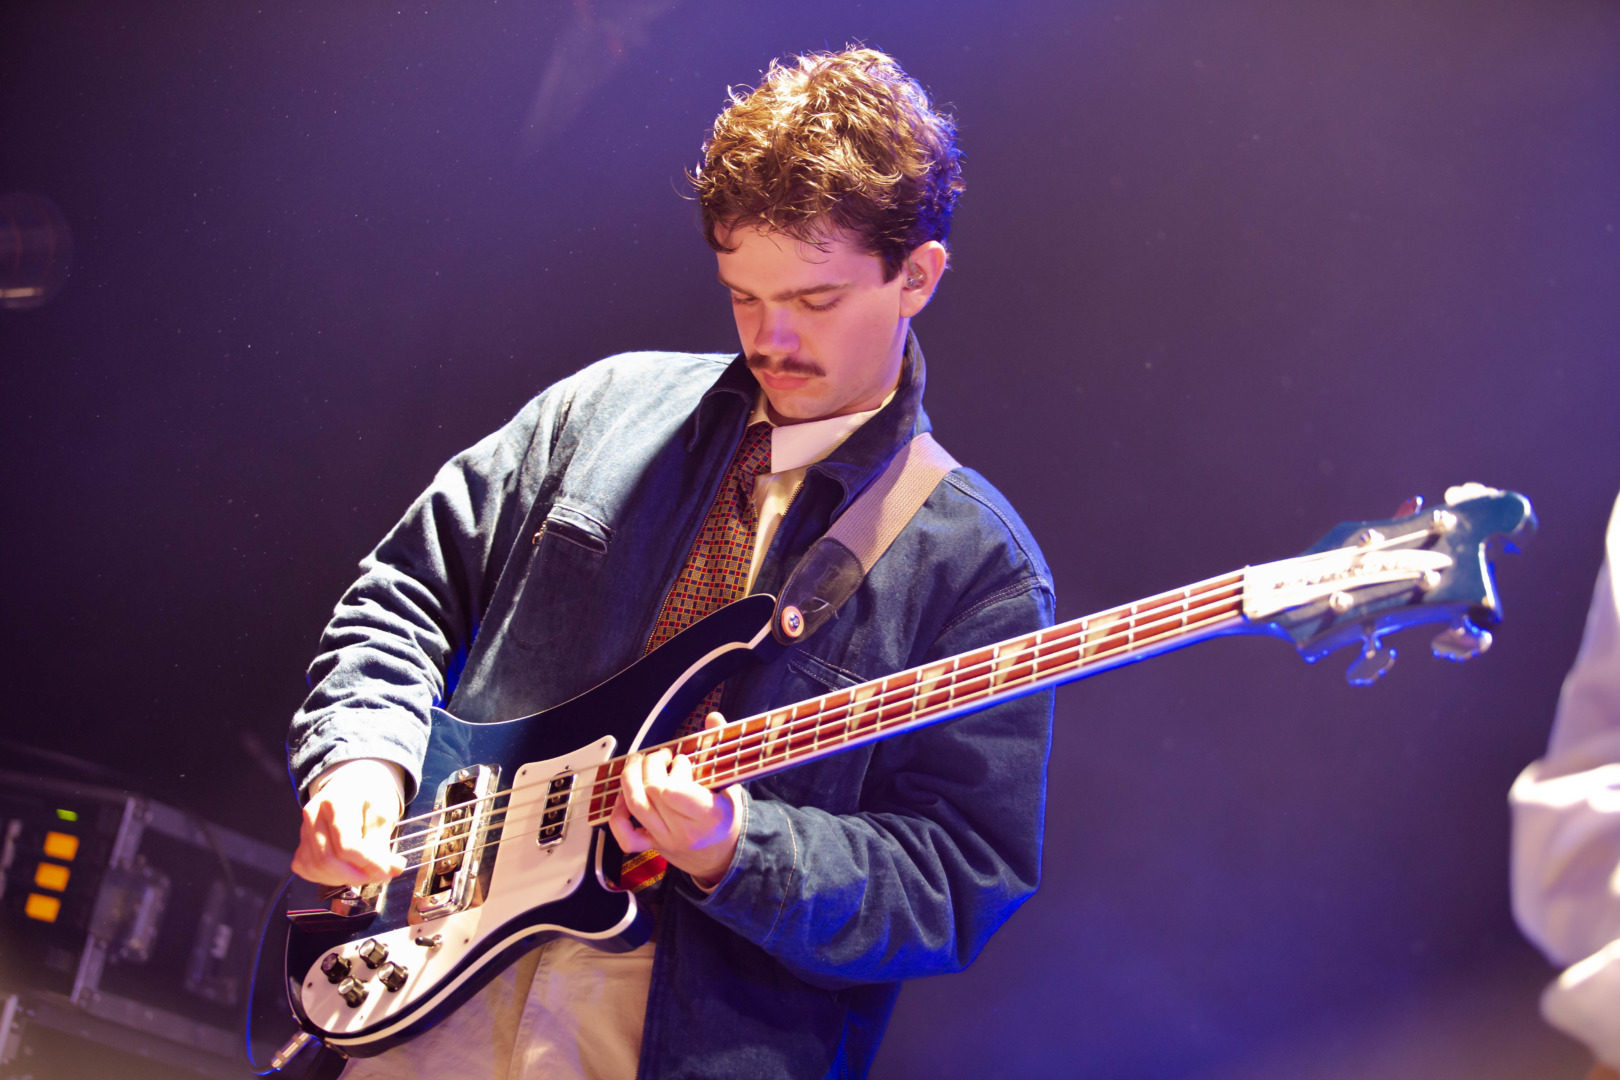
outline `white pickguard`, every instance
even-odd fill
[[[465,955],[508,922],[531,909],[565,897],[577,889],[586,874],[593,873],[588,796],[570,800],[562,840],[542,849],[537,840],[550,779],[562,772],[579,771],[572,791],[582,795],[592,789],[597,767],[614,755],[614,739],[607,737],[562,757],[523,765],[508,781],[512,791],[506,810],[501,838],[493,849],[495,857],[488,895],[481,905],[426,922],[389,931],[376,937],[388,950],[387,960],[405,966],[409,975],[399,991],[389,991],[351,945],[342,950],[352,961],[352,975],[368,985],[367,997],[358,1007],[350,1006],[316,965],[305,976],[300,999],[308,1019],[321,1029],[323,1041],[340,1046],[375,1040],[410,1022],[454,990],[483,965],[476,965],[450,981],[448,977]],[[361,1040],[344,1038],[344,1034],[364,1030],[396,1018],[398,1022]],[[523,926],[509,935],[511,942],[547,927],[543,924]],[[416,944],[417,936],[437,935],[442,942],[436,948]],[[598,937],[613,937],[626,928],[618,925]],[[502,941],[484,956],[492,959],[507,942]],[[625,917],[626,925],[635,915],[633,904]]]

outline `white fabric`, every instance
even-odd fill
[[[808,467],[829,455],[879,410],[873,410],[800,423],[779,425],[769,418],[766,396],[761,392],[748,425],[764,421],[772,424],[771,472],[755,479],[754,501],[759,523],[746,587],[751,588],[771,541],[793,498],[802,484]],[[882,405],[894,396],[892,390]]]
[[[1618,498],[1606,537],[1606,560],[1599,574],[1580,650],[1562,688],[1547,755],[1524,770],[1509,793],[1513,815],[1512,890],[1514,913],[1522,930],[1555,962],[1571,966],[1543,993],[1542,1012],[1550,1023],[1588,1045],[1599,1059],[1620,1067],[1620,579],[1620,502]]]
[[[558,938],[519,960],[443,1023],[410,1042],[373,1058],[356,1060],[343,1072],[344,1080],[630,1080],[636,1076],[654,945],[650,942],[626,954],[605,953],[569,938]]]

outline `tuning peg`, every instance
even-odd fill
[[[1417,514],[1424,508],[1425,501],[1422,495],[1414,495],[1403,502],[1396,510],[1394,516],[1396,518],[1403,518]]]
[[[1370,686],[1390,670],[1396,659],[1396,652],[1394,648],[1382,645],[1375,633],[1369,628],[1366,633],[1362,650],[1347,672],[1347,680],[1351,686]]]
[[[1475,625],[1464,615],[1431,640],[1431,648],[1435,657],[1461,663],[1488,651],[1494,639],[1490,632]]]

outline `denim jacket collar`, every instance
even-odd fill
[[[921,402],[926,380],[925,361],[914,331],[908,330],[899,383],[891,400],[828,457],[810,467],[809,473],[826,476],[838,485],[842,493],[834,512],[834,517],[877,476],[895,454],[916,435],[932,428]],[[686,427],[684,443],[689,451],[697,445],[707,429],[717,424],[743,422],[756,399],[760,385],[747,366],[745,355],[739,353],[710,389],[705,392]]]

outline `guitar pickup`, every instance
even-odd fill
[[[423,860],[417,876],[408,921],[415,924],[479,905],[483,897],[482,885],[494,863],[492,848],[501,829],[493,823],[500,771],[497,765],[476,765],[454,772],[440,784],[429,820]]]
[[[571,772],[562,774],[550,780],[537,839],[538,844],[543,848],[558,844],[563,838],[575,775]]]

